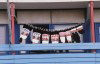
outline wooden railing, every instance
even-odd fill
[[[58,54],[26,54],[20,55],[22,54],[18,55],[0,55],[0,64],[100,64],[100,53],[60,53]],[[92,44],[94,43],[80,43],[76,44],[78,43],[73,44],[69,43],[71,44],[19,44],[9,45],[11,44],[0,45],[0,51],[4,52],[11,51],[24,51],[39,50],[94,50],[92,49],[99,50],[100,48],[100,44],[98,43]]]

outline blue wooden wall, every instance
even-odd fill
[[[13,55],[14,54],[6,55],[0,55],[0,64],[100,64],[100,53],[59,53],[57,54],[27,54]],[[11,52],[16,51],[22,51],[37,50],[99,50],[100,48],[100,43],[94,43],[96,44],[90,43],[77,43],[73,44],[69,43],[70,44],[18,44],[10,45],[8,44],[0,45],[0,51],[13,51]]]

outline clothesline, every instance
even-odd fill
[[[24,31],[23,30],[20,37],[20,41],[22,41],[23,38],[25,40],[31,31],[33,32],[31,36],[32,36],[32,42],[35,43],[40,43],[40,41],[43,41],[41,42],[45,44],[50,42],[48,41],[50,40],[50,38],[52,43],[65,42],[75,42],[73,41],[78,42],[80,42],[80,37],[78,33],[82,34],[83,32],[83,24],[79,24],[75,26],[68,29],[60,30],[56,31],[58,30],[51,31],[47,30],[47,29],[35,26],[30,24],[31,25],[27,24],[29,25],[24,25],[23,29]],[[44,29],[46,30],[41,30]]]
[[[31,24],[24,24],[29,27],[28,28],[31,30],[33,29],[33,31],[39,32],[43,33],[54,34],[61,32],[72,31],[70,32],[75,32],[79,31],[83,29],[83,24],[77,24],[76,26],[68,28],[61,30],[52,30],[52,31],[48,29],[40,27],[35,26]]]

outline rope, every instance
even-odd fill
[[[35,26],[31,24],[24,24],[28,26],[34,30],[34,29],[37,30],[45,31],[47,33],[56,33],[68,31],[72,29],[77,28],[80,26],[84,25],[82,24],[77,24],[76,26],[68,28],[61,30],[49,30],[45,28],[44,30],[44,28]],[[75,31],[77,32],[78,30],[78,29]]]

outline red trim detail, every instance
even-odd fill
[[[90,3],[90,12],[91,22],[90,20],[91,28],[91,40],[94,44],[95,42],[95,35],[94,22],[94,4],[92,0]]]
[[[95,43],[95,34],[94,21],[94,4],[93,0],[91,0],[90,3],[90,16],[91,22],[90,20],[91,28],[91,42]],[[92,50],[93,53],[96,53],[96,50]]]
[[[14,23],[15,19],[14,20],[15,12],[15,7],[14,3],[12,3],[10,4],[11,10],[11,35],[12,33],[11,38],[11,43],[14,44],[15,42],[15,21]]]

